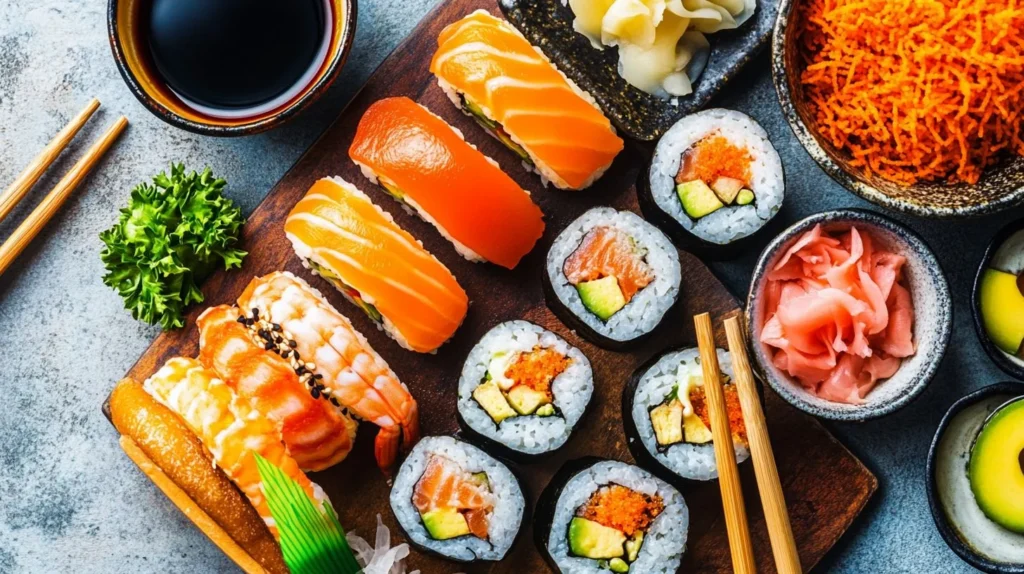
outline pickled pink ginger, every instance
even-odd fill
[[[783,256],[767,276],[763,325],[760,340],[769,347],[776,367],[787,373],[816,396],[834,402],[860,404],[879,381],[894,376],[903,359],[916,353],[913,338],[913,307],[910,291],[904,286],[903,269],[906,258],[873,246],[872,237],[852,226],[847,233],[832,235],[818,225],[802,236]]]

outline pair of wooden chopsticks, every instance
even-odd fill
[[[127,126],[127,119],[122,115],[68,172],[0,247],[0,274],[1,276],[58,210],[81,182],[90,172]],[[0,196],[0,223],[4,220],[66,147],[99,107],[101,103],[94,98],[81,112],[66,125]]]
[[[745,338],[738,316],[724,320],[736,385],[777,570],[781,574],[798,574],[802,571],[760,400],[748,358]],[[710,418],[712,435],[734,572],[738,574],[756,573],[753,551],[723,391],[712,323],[709,315],[705,313],[694,318],[703,373],[704,387]]]

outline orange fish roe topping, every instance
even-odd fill
[[[572,361],[554,349],[535,347],[531,352],[521,353],[517,357],[506,370],[505,375],[517,384],[525,385],[536,391],[543,392],[549,395],[552,381],[564,371]]]
[[[581,509],[578,513],[581,517],[620,531],[630,538],[637,531],[646,531],[654,520],[664,509],[663,499],[657,495],[649,496],[620,485],[611,485],[600,488]]]
[[[723,385],[726,409],[731,432],[735,438],[739,438],[743,443],[747,443],[747,436],[741,408],[736,388],[734,384]],[[703,387],[697,387],[690,392],[690,401],[693,407],[694,413],[709,429],[711,428],[710,417]]]
[[[745,186],[750,186],[750,166],[753,160],[751,155],[747,149],[735,145],[723,136],[719,134],[715,134],[699,141],[683,153],[679,171],[676,178],[677,183],[684,183],[698,179],[709,185],[720,177],[726,177],[742,181]]]
[[[1024,117],[1024,6],[1020,0],[806,0],[799,3],[795,30],[802,59],[799,80],[820,136],[851,157],[850,164],[899,184],[910,185],[920,180],[977,182],[984,168],[1009,151],[1023,155],[1022,125]]]

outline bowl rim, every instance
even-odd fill
[[[835,181],[854,194],[874,204],[900,212],[921,217],[942,219],[974,217],[992,214],[1020,205],[1024,200],[1024,185],[997,199],[986,203],[960,207],[939,207],[926,205],[902,199],[893,198],[844,169],[834,161],[809,128],[796,110],[787,77],[789,73],[786,67],[786,37],[788,32],[790,16],[796,3],[807,0],[780,0],[771,43],[771,67],[773,84],[786,121],[796,138],[819,167]]]
[[[146,109],[168,124],[201,135],[228,137],[251,135],[269,130],[285,122],[302,112],[319,99],[334,82],[348,58],[355,38],[357,18],[357,0],[341,0],[344,10],[342,36],[339,49],[334,58],[326,62],[326,72],[308,89],[280,111],[257,120],[227,126],[209,125],[184,118],[156,102],[142,87],[127,63],[117,24],[118,20],[117,13],[120,2],[128,0],[108,0],[107,13],[108,40],[119,72],[129,90]]]
[[[953,403],[945,413],[938,426],[931,442],[927,457],[925,471],[927,497],[933,520],[940,535],[949,548],[963,560],[977,569],[994,574],[1024,574],[1024,564],[1018,565],[994,562],[974,551],[959,537],[953,528],[939,500],[935,474],[938,445],[953,418],[968,407],[989,396],[999,394],[1024,395],[1024,382],[1005,381],[983,387],[969,393]]]
[[[991,360],[1003,371],[1013,377],[1024,380],[1024,367],[1010,360],[1002,350],[998,349],[988,336],[983,323],[980,308],[980,285],[982,276],[997,249],[1013,234],[1024,229],[1024,218],[1008,222],[992,238],[986,248],[977,270],[972,287],[971,302],[971,311],[976,334],[982,346]]]
[[[931,248],[920,234],[899,222],[875,211],[857,208],[843,208],[810,215],[796,222],[777,235],[764,249],[756,262],[745,303],[746,328],[751,338],[750,345],[755,364],[761,372],[765,382],[790,405],[812,416],[835,421],[862,422],[880,418],[900,410],[919,396],[932,381],[942,362],[951,337],[954,312],[951,295],[945,273]],[[754,313],[750,312],[758,295],[757,286],[765,273],[768,262],[784,244],[812,225],[820,223],[859,222],[887,229],[894,234],[903,236],[923,257],[928,258],[938,272],[934,277],[936,288],[946,303],[942,308],[944,312],[940,318],[938,348],[931,361],[925,364],[913,384],[908,387],[908,391],[889,403],[844,410],[823,409],[809,403],[788,387],[796,384],[789,380],[779,381],[764,365],[763,353],[754,337],[756,330]]]

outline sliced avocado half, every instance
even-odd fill
[[[993,269],[985,269],[981,279],[979,293],[979,309],[987,335],[994,345],[1004,352],[1024,359],[1024,293],[1019,286],[1019,277],[1004,271]]]
[[[985,423],[971,450],[968,473],[972,491],[979,506],[990,520],[1011,531],[1024,535],[1024,396],[1007,403],[994,412]]]
[[[677,192],[685,212],[691,219],[700,219],[726,206],[712,189],[701,180],[694,180],[677,185]]]
[[[602,320],[606,321],[626,305],[625,297],[618,285],[617,279],[613,275],[596,280],[579,283],[576,287],[584,306]]]
[[[574,517],[570,523],[568,536],[569,540],[570,550],[574,555],[594,559],[609,559],[621,557],[625,554],[624,545],[626,541],[626,535],[620,531],[580,517]]]
[[[474,389],[472,395],[474,399],[487,413],[496,424],[500,424],[503,420],[517,416],[517,412],[512,408],[499,387],[494,381],[488,381],[481,384]]]
[[[432,538],[436,540],[446,540],[469,534],[470,530],[467,522],[464,516],[455,508],[446,507],[429,511],[421,516],[424,526]]]

